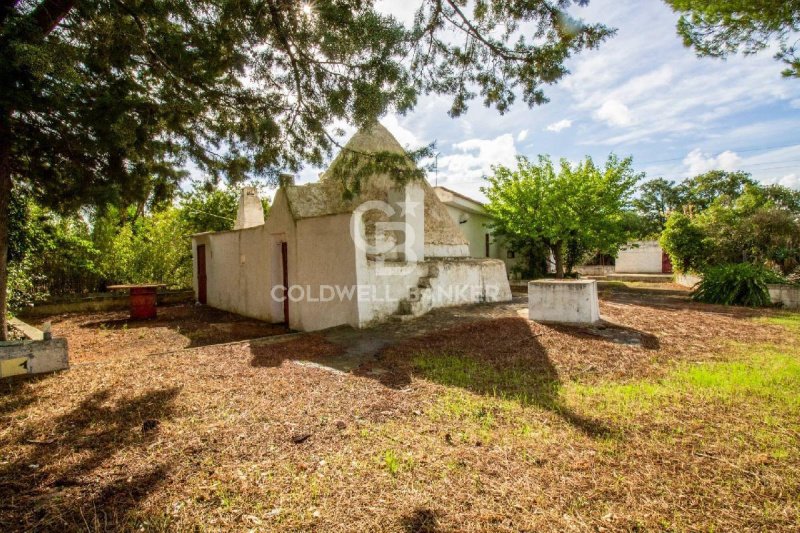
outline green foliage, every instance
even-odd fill
[[[705,272],[702,280],[692,294],[693,300],[709,303],[728,305],[738,305],[754,307],[765,306],[771,304],[767,284],[785,282],[785,279],[764,267],[747,263],[740,263],[736,264],[725,264],[709,268]]]
[[[704,244],[705,232],[696,225],[692,219],[682,213],[674,212],[668,219],[660,240],[660,244],[664,251],[668,254],[675,269],[680,272],[701,271],[706,263],[706,252]]]
[[[153,282],[164,283],[173,288],[183,288],[191,286],[192,273],[191,253],[185,226],[181,222],[181,213],[177,208],[171,207],[124,224],[118,228],[110,241],[106,243],[102,251],[99,265],[102,276],[106,283],[136,283]],[[107,220],[97,220],[97,225],[108,224]]]
[[[113,283],[160,282],[174,288],[191,287],[192,261],[189,235],[200,232],[232,229],[238,204],[238,190],[197,187],[184,194],[178,207],[169,206],[137,215],[137,208],[96,210],[81,216],[61,216],[27,198],[17,217],[21,224],[16,234],[24,246],[17,246],[9,264],[9,279],[8,294],[11,310],[27,307],[52,295],[101,291]],[[263,200],[266,213],[269,199]]]
[[[638,196],[631,202],[642,218],[642,222],[635,226],[637,237],[642,238],[661,233],[665,227],[668,216],[673,211],[679,208],[682,202],[680,190],[676,186],[675,182],[666,180],[662,178],[657,178],[641,184],[638,189]]]
[[[597,46],[614,32],[605,26],[584,24],[565,12],[570,2],[479,2],[469,10],[459,2],[425,0],[409,28],[379,12],[372,2],[357,0],[317,0],[308,4],[249,0],[157,0],[149,2],[59,1],[57,8],[41,2],[16,2],[4,7],[0,16],[0,78],[3,84],[2,115],[10,118],[14,179],[36,183],[42,200],[54,207],[112,200],[119,204],[139,203],[151,197],[168,198],[185,175],[183,164],[187,158],[208,175],[239,180],[251,175],[277,179],[279,171],[296,171],[304,161],[319,165],[335,146],[328,131],[337,120],[364,126],[392,109],[403,113],[413,107],[420,93],[445,94],[453,99],[451,115],[460,115],[479,93],[485,104],[505,113],[519,93],[529,106],[546,102],[542,86],[555,83],[568,72],[563,63],[574,53]],[[537,29],[520,31],[522,22]]]
[[[716,201],[732,201],[741,195],[747,187],[755,187],[759,185],[747,172],[730,172],[718,170],[714,170],[688,179],[681,183],[677,191],[677,201],[682,208],[691,213],[698,213],[708,208]]]
[[[716,0],[665,0],[675,11],[682,13],[678,23],[678,32],[682,37],[686,46],[693,47],[700,56],[725,57],[733,53],[753,54],[778,44],[779,50],[774,57],[787,65],[782,74],[787,77],[800,77],[800,61],[794,41],[796,34],[800,29],[800,4],[795,0],[770,0],[748,1]]]
[[[518,158],[518,166],[513,170],[503,166],[493,167],[494,174],[488,178],[489,186],[481,188],[489,200],[486,209],[493,218],[492,229],[499,237],[507,239],[518,251],[540,243],[549,248],[556,260],[557,275],[563,275],[563,263],[569,247],[574,264],[584,252],[615,253],[619,246],[628,240],[627,209],[635,185],[639,177],[632,169],[630,159],[620,160],[612,154],[603,168],[597,167],[590,157],[573,167],[564,159],[557,170],[548,156],[540,156],[536,165],[523,157]]]

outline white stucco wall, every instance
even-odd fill
[[[469,242],[469,257],[482,258],[486,257],[485,235],[490,234],[489,257],[499,259],[503,261],[508,272],[518,262],[518,257],[509,258],[507,249],[501,243],[499,239],[492,235],[489,226],[491,218],[487,215],[465,210],[453,205],[446,205],[447,211]]]
[[[297,302],[290,301],[290,327],[304,331],[312,331],[347,324],[358,326],[356,299],[341,298],[337,296],[328,301],[331,290],[335,291],[349,288],[357,284],[355,247],[350,236],[350,214],[344,214],[300,220],[297,224],[296,254],[289,257],[295,257],[296,265],[294,269],[290,268],[290,285],[299,284],[310,298]]]
[[[268,273],[262,272],[261,266],[269,263],[269,251],[265,245],[267,238],[264,226],[244,230],[223,232],[193,238],[193,248],[196,256],[197,245],[206,244],[207,303],[213,307],[268,321],[272,320],[268,299],[269,287],[267,280]]]
[[[662,273],[662,249],[657,241],[636,241],[621,249],[615,263],[615,273]]]

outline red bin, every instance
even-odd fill
[[[134,319],[147,319],[156,318],[157,314],[156,305],[157,291],[157,287],[134,287],[130,288],[130,316]]]

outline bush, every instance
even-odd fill
[[[769,269],[748,263],[726,264],[707,269],[704,273],[703,279],[692,294],[692,298],[697,301],[708,303],[728,305],[740,305],[754,307],[765,306],[771,303],[767,285],[771,283],[785,283],[786,280]]]
[[[660,240],[660,245],[669,256],[676,270],[682,273],[693,271],[700,272],[705,265],[708,253],[704,244],[705,232],[688,217],[676,211],[668,219]]]

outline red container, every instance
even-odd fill
[[[147,319],[156,318],[157,314],[156,305],[157,287],[132,287],[129,294],[130,304],[130,316],[134,319]]]

